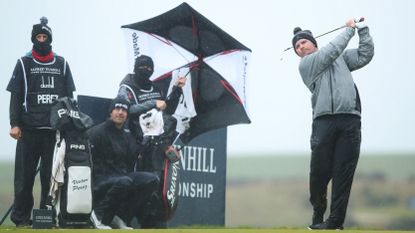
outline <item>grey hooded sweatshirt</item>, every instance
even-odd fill
[[[351,74],[351,72],[364,66],[370,62],[374,54],[374,46],[372,38],[369,34],[369,28],[366,27],[358,30],[359,38],[359,45],[357,49],[352,49],[344,50],[355,33],[355,28],[348,27],[327,45],[313,53],[302,58],[299,65],[299,70],[304,83],[312,93],[311,99],[313,111],[313,119],[323,115],[348,114],[360,115],[361,111],[359,95]]]

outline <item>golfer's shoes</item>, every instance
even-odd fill
[[[102,223],[97,217],[94,211],[93,210],[90,217],[92,224],[93,222],[93,226],[97,229],[112,229],[111,227]]]
[[[311,230],[342,230],[344,229],[343,226],[334,224],[327,220],[321,223],[308,225],[308,229]]]
[[[121,218],[116,215],[115,215],[112,221],[111,226],[112,226],[116,229],[124,229],[133,230],[133,228],[128,226],[127,225]]]

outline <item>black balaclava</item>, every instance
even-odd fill
[[[147,89],[151,87],[152,83],[149,78],[150,78],[153,73],[154,69],[154,67],[153,60],[148,56],[144,55],[140,55],[135,59],[134,70],[135,75],[134,76],[134,81],[141,87]],[[151,67],[151,71],[147,69],[139,68],[143,66]]]
[[[42,56],[44,56],[50,53],[52,48],[51,44],[52,42],[52,32],[51,28],[47,25],[48,21],[47,17],[42,17],[40,20],[40,24],[37,24],[33,25],[31,40],[33,44],[33,48],[35,52]],[[39,42],[36,38],[37,34],[38,36],[40,34],[45,34],[49,37],[48,38],[45,42]]]

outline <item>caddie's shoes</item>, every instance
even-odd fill
[[[111,226],[112,224],[115,228],[120,229],[124,229],[133,230],[133,228],[128,226],[127,225],[121,218],[116,215],[115,215],[112,221]]]
[[[90,217],[91,221],[96,229],[113,229],[109,226],[104,224],[99,220],[94,211],[93,210]]]
[[[310,230],[342,230],[344,229],[343,226],[334,224],[326,220],[327,221],[325,221],[321,223],[309,225],[308,228]]]
[[[16,227],[19,228],[28,228],[32,226],[32,220],[27,220],[25,221],[24,221],[20,223],[16,224]]]

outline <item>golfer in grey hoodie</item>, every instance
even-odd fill
[[[312,94],[311,100],[313,112],[313,118],[312,133],[310,142],[312,152],[310,166],[310,201],[313,207],[313,218],[309,229],[343,229],[344,222],[354,174],[360,153],[361,133],[361,106],[358,91],[352,77],[351,72],[363,67],[370,62],[374,54],[374,45],[367,26],[362,22],[356,23],[354,19],[346,20],[346,27],[339,35],[328,44],[318,50],[317,42],[309,30],[302,30],[298,27],[294,29],[294,36],[291,42],[296,53],[301,59],[299,66],[299,70],[303,81]],[[330,213],[325,221],[323,221],[327,205],[327,185],[332,179],[332,191]],[[357,49],[346,49],[349,42],[355,34],[356,28],[359,36],[359,45]]]

